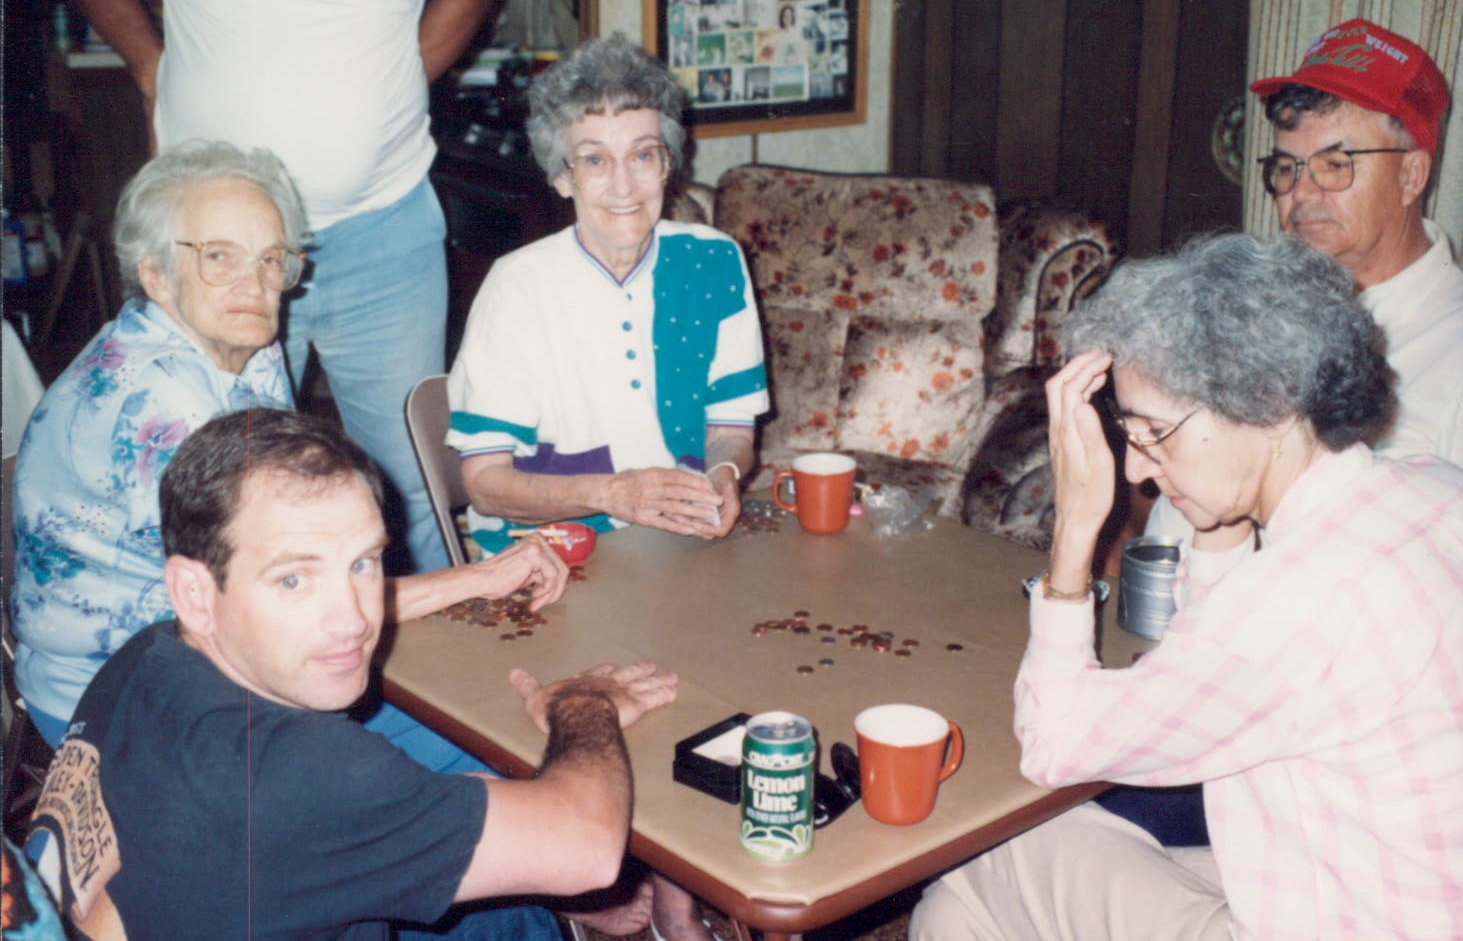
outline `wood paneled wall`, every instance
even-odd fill
[[[1244,94],[1248,2],[1239,0],[909,0],[896,7],[891,172],[990,182],[1001,200],[1040,198],[1081,209],[1107,221],[1130,255],[1149,255],[1197,231],[1241,226],[1241,187],[1224,176],[1210,151],[1213,123],[1227,103]]]

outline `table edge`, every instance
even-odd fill
[[[806,905],[750,898],[631,829],[628,852],[729,916],[757,930],[797,934],[823,927],[885,899],[893,893],[946,870],[1109,789],[1110,785],[1101,781],[1056,789],[1016,812],[854,886]],[[476,731],[387,678],[383,678],[383,694],[388,701],[510,778],[532,778],[538,769],[501,748]]]

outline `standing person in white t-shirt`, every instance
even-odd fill
[[[381,465],[401,500],[388,508],[389,522],[411,551],[405,571],[441,569],[449,563],[405,428],[404,399],[418,379],[445,371],[447,295],[444,216],[426,176],[436,150],[429,132],[428,85],[460,55],[489,7],[491,0],[382,0],[361,4],[311,0],[170,0],[164,8],[164,44],[138,0],[81,0],[88,21],[122,54],[147,103],[159,148],[193,137],[269,148],[283,159],[300,189],[314,236],[305,282],[288,301],[283,338],[294,384],[301,384],[310,345],[316,349],[347,431]]]

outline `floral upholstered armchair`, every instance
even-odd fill
[[[902,486],[937,503],[941,514],[1032,544],[1040,544],[1046,493],[1039,470],[1046,462],[1044,399],[1040,416],[1032,412],[1032,396],[1059,356],[1057,331],[1072,302],[1100,282],[1115,260],[1115,249],[1102,227],[1074,213],[1020,207],[1001,218],[989,186],[929,179],[833,174],[751,164],[726,171],[716,189],[714,224],[737,239],[747,255],[764,320],[774,412],[761,430],[762,471],[752,485],[769,484],[772,472],[803,451],[836,450],[854,455],[865,483]]]
[[[965,523],[1045,551],[1051,546],[1053,504],[1052,478],[1047,443],[1047,411],[1044,383],[1061,365],[1060,330],[1072,305],[1099,286],[1118,259],[1117,248],[1103,225],[1079,213],[1026,202],[1009,207],[1001,213],[998,304],[985,318],[986,399],[984,408],[988,421],[961,488],[958,513]]]

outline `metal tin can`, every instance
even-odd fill
[[[1174,591],[1181,557],[1180,540],[1175,537],[1145,536],[1130,540],[1123,545],[1117,616],[1119,626],[1130,632],[1149,639],[1161,639],[1176,610]]]
[[[811,724],[805,718],[783,711],[758,714],[747,722],[742,751],[740,840],[744,850],[763,861],[781,862],[799,859],[811,852],[814,833],[814,785],[816,745]]]

